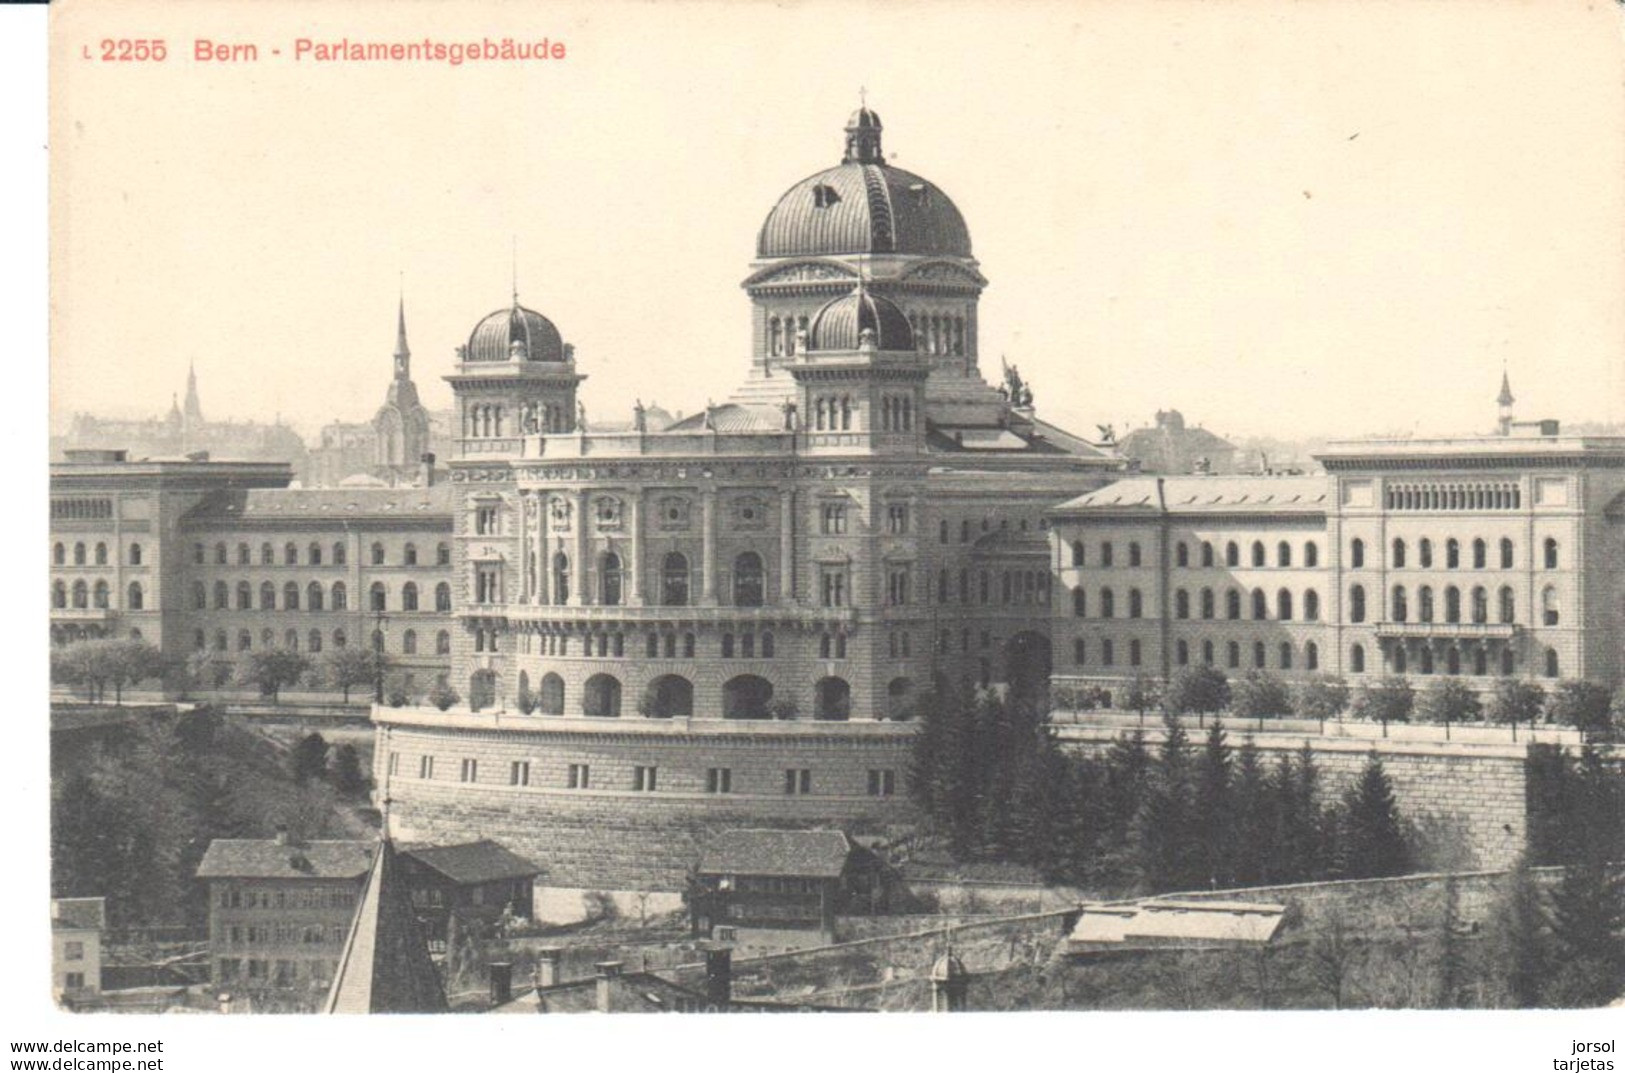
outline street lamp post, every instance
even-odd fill
[[[388,619],[381,608],[375,611],[375,628],[372,640],[372,645],[375,664],[375,704],[382,705],[384,701],[384,655],[383,630]]]

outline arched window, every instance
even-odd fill
[[[1226,565],[1229,567],[1235,567],[1240,565],[1240,559],[1239,546],[1234,542],[1229,542],[1226,546]]]
[[[1397,674],[1404,674],[1407,669],[1407,653],[1405,648],[1396,646],[1392,651],[1392,656],[1391,661],[1393,672]]]
[[[251,610],[253,605],[253,596],[251,584],[247,580],[237,582],[236,591],[236,609],[241,610]]]
[[[1215,613],[1215,603],[1214,594],[1211,588],[1204,587],[1200,594],[1200,615],[1203,620],[1213,620]]]
[[[435,644],[435,655],[449,655],[451,651],[451,637],[448,631],[442,630],[437,632]]]
[[[1136,541],[1129,543],[1129,567],[1137,567],[1142,565],[1142,554],[1141,545]]]
[[[1264,544],[1260,541],[1254,541],[1251,547],[1251,562],[1253,567],[1262,567],[1266,565],[1265,560],[1265,549]]]
[[[284,565],[297,565],[297,547],[293,542],[289,542],[285,545],[284,552]]]
[[[1200,559],[1202,567],[1210,568],[1215,565],[1214,550],[1213,546],[1211,542],[1204,541],[1201,545]]]
[[[1129,618],[1136,619],[1142,617],[1143,607],[1142,591],[1137,588],[1131,588],[1129,594]]]
[[[1555,626],[1559,624],[1561,615],[1560,603],[1557,591],[1554,586],[1547,586],[1542,590],[1541,600],[1543,625],[1550,626]]]
[[[1513,541],[1509,538],[1502,538],[1499,543],[1500,555],[1500,565],[1502,569],[1512,569],[1514,560],[1514,550]]]
[[[1239,590],[1231,589],[1226,592],[1226,618],[1230,620],[1240,620],[1241,616],[1241,594]]]
[[[1189,550],[1188,545],[1182,541],[1177,543],[1176,548],[1176,565],[1183,568],[1189,566]]]
[[[1071,544],[1071,565],[1074,567],[1081,567],[1085,565],[1085,546],[1082,541],[1074,540]]]
[[[569,559],[564,552],[560,551],[553,556],[552,567],[552,595],[554,604],[562,605],[568,602],[570,593],[571,572]]]
[[[1291,567],[1292,563],[1292,552],[1290,543],[1283,540],[1278,543],[1277,552],[1277,565],[1280,567]]]
[[[66,584],[63,580],[59,579],[52,584],[52,607],[59,609],[66,609],[68,605],[68,592]]]
[[[407,629],[404,633],[402,639],[402,653],[406,655],[417,655],[417,636],[415,630]]]
[[[451,550],[449,544],[442,542],[437,545],[436,554],[436,565],[443,566],[451,565]]]
[[[1484,569],[1487,565],[1487,543],[1481,538],[1475,538],[1472,545],[1473,569]]]
[[[347,560],[346,545],[341,542],[336,542],[333,546],[332,562],[336,565],[345,565]]]
[[[1454,538],[1449,538],[1446,544],[1446,567],[1449,569],[1456,569],[1460,567],[1460,544],[1458,540]]]
[[[274,610],[276,602],[276,590],[273,582],[265,581],[260,585],[259,600],[260,610]]]
[[[1431,623],[1434,619],[1434,604],[1433,591],[1430,586],[1424,585],[1418,588],[1418,621],[1424,623]]]
[[[1114,604],[1114,592],[1109,588],[1102,588],[1100,596],[1100,617],[1108,619],[1113,618],[1115,609]]]
[[[405,544],[403,551],[403,564],[407,566],[418,566],[417,550],[414,542],[409,542]]]
[[[1318,647],[1316,642],[1310,641],[1305,645],[1305,669],[1309,671],[1317,671],[1319,666],[1318,657]]]
[[[237,649],[239,652],[250,651],[252,647],[252,638],[250,633],[247,629],[238,631],[237,640]]]
[[[1408,609],[1406,591],[1403,585],[1395,585],[1392,590],[1392,608],[1391,619],[1397,623],[1403,623],[1407,621],[1408,615]]]
[[[1100,566],[1108,568],[1113,565],[1113,544],[1109,541],[1102,541],[1100,545]]]
[[[686,606],[689,601],[689,572],[687,558],[679,552],[668,552],[663,559],[661,579],[661,603],[665,606]]]
[[[139,611],[144,609],[144,593],[140,582],[131,582],[128,587],[127,592],[126,609],[132,611]]]
[[[1554,538],[1548,537],[1543,541],[1544,557],[1544,568],[1550,570],[1558,568],[1558,541]]]
[[[831,676],[819,680],[815,687],[815,718],[821,720],[846,720],[850,717],[851,693],[849,684],[842,678]]]
[[[1305,543],[1303,549],[1303,557],[1305,567],[1313,568],[1318,566],[1318,544],[1311,541]]]
[[[1365,591],[1363,586],[1356,584],[1350,588],[1350,612],[1349,617],[1351,622],[1360,623],[1365,621],[1366,611]]]
[[[649,684],[647,692],[646,714],[654,718],[686,718],[693,714],[693,686],[689,680],[679,675],[661,675]]]
[[[401,601],[401,607],[403,611],[419,611],[419,594],[417,584],[413,582],[407,582],[402,586]]]
[[[1514,623],[1516,619],[1516,601],[1514,591],[1511,586],[1503,586],[1499,591],[1499,612],[1500,622],[1504,624]]]
[[[1268,614],[1267,599],[1266,595],[1262,589],[1254,589],[1251,594],[1252,616],[1253,620],[1262,620],[1267,618]]]
[[[105,609],[109,608],[110,592],[108,581],[99,578],[95,583],[93,594],[93,606],[98,609]]]
[[[1488,592],[1483,586],[1478,586],[1473,589],[1471,594],[1472,610],[1472,621],[1476,624],[1484,624],[1489,622],[1489,615]]]
[[[347,590],[344,582],[334,582],[331,588],[331,606],[333,611],[342,611],[347,609]]]
[[[1419,650],[1419,670],[1421,674],[1430,675],[1434,672],[1433,648],[1425,645]]]
[[[1280,670],[1291,670],[1293,665],[1293,650],[1290,642],[1281,642],[1278,647],[1278,659]]]
[[[320,630],[312,629],[308,635],[308,650],[312,653],[320,653],[323,648],[323,636]]]
[[[76,542],[74,549],[74,565],[79,566],[86,565],[86,545],[82,542]]]
[[[748,550],[735,558],[733,568],[734,605],[744,607],[761,607],[764,602],[764,575],[762,559],[757,553]],[[946,573],[941,588],[946,589]]]
[[[1190,599],[1189,592],[1184,589],[1178,589],[1175,594],[1175,618],[1180,619],[1188,619],[1190,615]]]
[[[297,582],[291,581],[284,584],[283,595],[283,607],[288,610],[298,610],[300,600],[300,590]]]
[[[1406,545],[1404,540],[1396,537],[1392,542],[1391,567],[1396,568],[1404,568],[1406,564]]]
[[[768,717],[768,709],[773,697],[773,685],[765,679],[755,675],[741,675],[727,681],[723,687],[723,715],[725,719],[763,719]]]
[[[1290,621],[1293,617],[1293,598],[1291,592],[1283,588],[1277,593],[1277,619],[1284,621]]]
[[[216,565],[225,565],[228,563],[227,550],[227,545],[223,542],[217,542],[214,548],[214,560]]]
[[[251,550],[249,545],[245,542],[240,542],[237,546],[237,564],[246,566],[251,564]]]
[[[265,566],[274,565],[275,560],[273,545],[269,542],[263,542],[260,551],[260,563]]]
[[[1458,587],[1451,585],[1445,589],[1445,622],[1454,624],[1461,622],[1461,595]]]
[[[1365,670],[1365,654],[1363,645],[1355,644],[1351,647],[1350,654],[1350,665],[1352,673],[1363,673]]]
[[[384,565],[385,561],[385,552],[384,545],[380,542],[374,542],[371,546],[371,565],[378,566]]]
[[[227,583],[222,580],[217,580],[213,587],[213,605],[215,609],[220,610],[229,608],[229,591]]]
[[[320,583],[313,581],[306,588],[306,605],[308,610],[315,611],[321,611],[324,607],[324,589]]]
[[[379,612],[387,610],[387,588],[382,582],[374,582],[369,589],[369,610],[373,612]]]
[[[344,649],[347,644],[347,636],[344,629],[340,628],[333,631],[333,644],[336,649]]]
[[[1548,647],[1545,651],[1545,675],[1549,678],[1558,678],[1560,672],[1558,655],[1555,649]]]
[[[283,647],[287,650],[293,652],[297,652],[299,648],[299,638],[297,630],[289,628],[284,632]]]
[[[371,644],[373,652],[381,654],[385,651],[385,638],[382,630],[374,630],[371,636]]]
[[[1354,568],[1362,568],[1364,565],[1365,554],[1364,541],[1358,538],[1351,540],[1350,551],[1351,566]]]
[[[323,553],[321,544],[316,542],[311,542],[307,550],[307,560],[310,565],[322,565]]]
[[[1422,538],[1418,543],[1418,558],[1419,566],[1423,568],[1431,568],[1433,564],[1432,544],[1430,539],[1426,538]]]
[[[1459,675],[1461,670],[1460,661],[1460,654],[1458,649],[1454,647],[1450,647],[1446,652],[1446,673],[1449,675]]]
[[[1310,589],[1305,592],[1303,603],[1303,616],[1306,621],[1318,621],[1320,617],[1319,598],[1316,590]]]
[[[441,582],[436,585],[435,594],[435,611],[440,612],[451,612],[451,589],[449,583]]]
[[[66,565],[66,548],[64,543],[59,542],[54,545],[52,560],[54,565],[61,566]],[[139,547],[134,545],[132,547]]]
[[[1075,617],[1085,617],[1087,612],[1087,602],[1086,591],[1081,585],[1072,589],[1072,599],[1073,613]]]
[[[1486,650],[1482,647],[1476,647],[1474,650],[1474,668],[1473,673],[1478,676],[1485,676],[1488,672],[1488,658]]]
[[[107,546],[105,542],[98,542],[95,547],[95,565],[102,566],[107,565]]]

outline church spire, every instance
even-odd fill
[[[186,422],[193,427],[200,426],[204,423],[198,392],[195,370],[195,362],[189,362],[189,367],[184,415]]]
[[[399,299],[398,312],[397,341],[394,353],[394,375],[397,380],[410,379],[410,352],[408,344],[404,314],[404,294]]]
[[[1499,409],[1498,420],[1498,430],[1500,435],[1505,436],[1510,434],[1513,417],[1512,408],[1515,399],[1511,392],[1508,374],[1504,365],[1501,389],[1496,401]]]

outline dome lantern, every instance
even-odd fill
[[[842,164],[884,165],[881,137],[883,127],[879,115],[862,105],[849,119],[845,129],[846,137]]]

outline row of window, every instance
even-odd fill
[[[1274,567],[1289,568],[1294,565],[1293,545],[1283,539],[1276,544]],[[1110,568],[1115,565],[1115,550],[1113,541],[1100,541],[1095,567]],[[1250,566],[1260,568],[1270,565],[1264,541],[1253,541],[1250,551]],[[1214,543],[1204,541],[1197,547],[1200,567],[1211,568],[1217,566]],[[1086,546],[1082,540],[1074,540],[1070,546],[1072,567],[1089,566]],[[1224,547],[1224,566],[1237,567],[1242,565],[1241,546],[1232,540]],[[1302,545],[1302,566],[1309,568],[1318,567],[1319,545],[1311,541]],[[1175,544],[1175,566],[1186,569],[1192,565],[1191,546],[1183,541]],[[1127,566],[1132,568],[1144,565],[1142,546],[1137,540],[1127,543]]]
[[[297,986],[302,974],[318,988],[326,986],[336,971],[337,961],[330,959],[276,959],[227,957],[217,960],[216,984],[231,983],[241,979],[251,984],[263,986],[292,987]]]
[[[734,558],[732,574],[732,606],[759,607],[765,604],[765,569],[761,555],[748,551]],[[685,554],[673,551],[663,557],[657,582],[660,606],[688,606],[691,594],[689,561]],[[604,606],[620,606],[626,597],[626,570],[618,553],[609,552],[600,557],[597,581],[597,602]],[[551,601],[555,606],[569,603],[573,579],[570,557],[562,550],[554,554],[551,564]],[[500,568],[479,567],[474,574],[475,603],[503,603],[503,581]]]
[[[1275,618],[1281,621],[1292,621],[1295,616],[1295,598],[1292,592],[1284,588],[1277,591],[1274,608]],[[1106,619],[1117,617],[1117,600],[1113,588],[1103,587],[1099,593],[1096,617]],[[1202,588],[1197,595],[1197,609],[1200,618],[1210,620],[1216,617],[1216,594],[1212,588]],[[1270,602],[1264,589],[1253,589],[1250,601],[1252,620],[1264,620],[1270,617]],[[1184,620],[1193,618],[1192,593],[1182,588],[1174,592],[1174,618]],[[1225,594],[1225,619],[1236,620],[1243,618],[1243,592],[1238,589],[1230,589]],[[1303,594],[1301,609],[1304,621],[1318,621],[1320,617],[1320,599],[1316,590],[1310,589]],[[1144,601],[1140,588],[1130,588],[1127,593],[1127,618],[1140,619],[1144,613]],[[1089,617],[1089,594],[1081,585],[1071,590],[1074,617]]]
[[[1385,507],[1390,510],[1491,510],[1518,509],[1521,505],[1521,489],[1514,481],[1465,485],[1401,484],[1388,484],[1385,489]]]
[[[595,783],[593,765],[583,762],[567,764],[561,787],[573,790],[606,789],[628,789],[634,792],[655,792],[662,787],[661,769],[655,764],[635,764],[619,786],[602,778],[602,768]],[[787,796],[809,795],[813,792],[812,768],[788,768],[783,770],[782,791]],[[898,787],[895,769],[868,769],[867,795],[882,797],[894,796]],[[735,792],[731,767],[711,767],[706,769],[704,784],[706,794],[729,794]],[[532,762],[528,760],[509,761],[507,772],[507,785],[519,787],[529,787],[542,785],[532,781]],[[475,783],[480,782],[480,761],[476,758],[461,758],[458,767],[458,782]],[[426,754],[418,756],[417,777],[423,780],[435,779],[436,757]],[[400,754],[391,751],[388,762],[389,774],[393,777],[400,775]]]
[[[346,925],[338,924],[302,923],[292,924],[241,924],[219,925],[215,930],[215,940],[218,945],[237,947],[301,944],[308,945],[336,945],[344,942],[348,929]]]
[[[313,566],[324,565],[323,545],[312,541],[306,550],[304,564]],[[417,546],[409,541],[403,546],[401,566],[421,566]],[[386,546],[381,542],[373,542],[370,548],[370,564],[374,566],[387,566]],[[277,564],[276,549],[270,541],[261,544],[259,551],[259,565],[268,566]],[[288,541],[283,547],[282,565],[300,565],[298,544]],[[330,565],[347,565],[347,545],[336,541],[331,548]],[[451,551],[449,543],[439,543],[435,552],[435,565],[446,566],[451,563]],[[236,565],[252,565],[251,547],[246,543],[238,543],[236,550]],[[224,542],[217,542],[213,547],[213,560],[216,565],[228,565],[228,545]],[[208,562],[208,548],[201,542],[193,545],[193,562],[200,565]],[[132,564],[139,563],[140,554],[139,545],[131,545]]]
[[[221,628],[214,632],[212,646],[205,630],[196,629],[193,636],[193,646],[196,651],[210,650],[223,653],[232,650],[228,647],[229,633]],[[401,653],[405,655],[418,655],[420,647],[418,632],[409,628],[401,634]],[[311,629],[305,636],[305,650],[314,654],[324,650],[324,635],[321,630]],[[447,657],[451,651],[451,639],[449,631],[442,630],[435,634],[434,655]],[[291,651],[300,651],[301,637],[299,630],[289,628],[282,633],[282,648]],[[248,652],[253,650],[253,636],[250,630],[242,629],[237,632],[235,651]],[[277,647],[277,633],[271,629],[263,629],[260,634],[259,644],[262,649],[273,649]],[[331,641],[333,649],[344,650],[348,643],[347,632],[341,628],[333,631]],[[375,651],[385,651],[386,639],[384,632],[374,630],[371,642]]]
[[[1474,624],[1490,623],[1491,606],[1489,590],[1483,586],[1476,586],[1469,592],[1465,612]],[[1461,589],[1453,585],[1445,587],[1443,595],[1443,621],[1450,623],[1463,623],[1464,607]],[[1407,586],[1396,585],[1391,589],[1390,620],[1397,623],[1409,622],[1411,607]],[[1417,622],[1434,623],[1437,612],[1433,587],[1424,585],[1416,590]],[[1497,594],[1496,607],[1499,622],[1504,624],[1516,623],[1516,597],[1512,586],[1501,586]],[[1560,601],[1555,587],[1547,586],[1542,592],[1542,623],[1554,627],[1560,620]],[[1364,622],[1367,614],[1366,590],[1363,585],[1356,584],[1350,587],[1348,620],[1357,623]]]
[[[344,582],[333,582],[329,589],[314,580],[302,589],[298,582],[288,581],[282,585],[280,610],[301,610],[318,611],[344,611],[348,609],[347,587]],[[228,582],[221,580],[213,584],[213,609],[254,610],[254,589],[249,581],[238,581],[235,587],[235,605],[231,599],[233,591]],[[416,583],[408,582],[401,587],[398,610],[409,612],[424,610],[420,605],[420,590]],[[258,588],[258,609],[267,611],[279,609],[277,585],[265,580]],[[368,611],[379,612],[388,610],[388,587],[382,582],[374,582],[369,589]],[[434,592],[434,611],[450,612],[452,607],[450,583],[442,582],[436,585]],[[194,610],[209,610],[210,589],[201,581],[194,581],[192,587]]]
[[[98,579],[92,584],[83,579],[77,580],[70,586],[61,578],[52,583],[52,608],[57,609],[89,609],[109,609],[111,605],[111,585],[104,579]],[[127,588],[124,609],[128,611],[139,611],[144,609],[144,590],[141,582],[131,582]]]
[[[1471,569],[1489,569],[1489,543],[1482,538],[1474,538],[1470,544]],[[1541,543],[1542,562],[1544,569],[1559,569],[1559,542],[1554,538],[1548,537]],[[1444,556],[1444,568],[1459,569],[1462,564],[1462,543],[1455,538],[1450,538],[1445,541]],[[1515,562],[1515,544],[1511,538],[1500,538],[1498,545],[1498,566],[1502,569],[1513,569]],[[1402,538],[1394,538],[1391,543],[1390,568],[1406,568],[1408,561],[1408,543]],[[1421,538],[1416,545],[1418,568],[1431,568],[1435,565],[1434,544],[1429,538]],[[1366,549],[1363,539],[1354,538],[1350,546],[1350,565],[1354,568],[1363,568],[1366,564]]]
[[[67,498],[59,497],[51,500],[50,513],[52,520],[101,520],[113,518],[112,500],[108,498]]]
[[[973,522],[968,519],[961,519],[959,527],[959,543],[966,544],[971,542],[973,531]],[[951,524],[949,520],[944,519],[939,522],[939,543],[946,544],[950,543]],[[984,518],[980,520],[979,531],[984,534],[992,531],[992,520]],[[1029,530],[1029,521],[1022,517],[1018,522],[1018,530],[1023,533]],[[999,530],[1008,530],[1010,526],[1010,518],[1000,518],[998,526]],[[1047,519],[1040,518],[1037,523],[1040,529],[1048,529]]]
[[[216,904],[223,909],[278,909],[291,908],[306,909],[319,908],[348,909],[354,907],[356,891],[349,887],[300,887],[292,889],[275,889],[227,887],[219,890]]]
[[[1289,568],[1294,565],[1294,549],[1290,542],[1283,540],[1276,544],[1273,565],[1269,560],[1265,543],[1254,540],[1250,548],[1249,564],[1256,568],[1270,566]],[[1482,538],[1474,538],[1469,545],[1471,568],[1489,569],[1489,543]],[[1448,538],[1444,546],[1444,566],[1449,569],[1461,568],[1463,559],[1463,543],[1455,538]],[[1557,569],[1559,564],[1559,541],[1547,537],[1542,543],[1542,561],[1545,569]],[[1418,567],[1431,568],[1435,565],[1434,545],[1430,539],[1422,538],[1416,545]],[[1408,547],[1404,538],[1393,538],[1389,566],[1396,568],[1406,568]],[[1498,561],[1501,569],[1513,569],[1515,557],[1514,542],[1509,538],[1499,540]],[[1218,566],[1215,544],[1204,541],[1196,548],[1200,567],[1209,568]],[[1242,563],[1241,545],[1231,540],[1224,546],[1223,563],[1224,567],[1240,567]],[[1364,568],[1366,556],[1365,541],[1356,537],[1350,544],[1350,564],[1352,568]],[[1095,567],[1112,568],[1115,558],[1113,541],[1101,541]],[[1319,545],[1311,541],[1303,543],[1301,565],[1308,568],[1318,567]],[[1080,539],[1070,544],[1071,566],[1078,567],[1088,566],[1086,545]],[[1139,567],[1145,564],[1141,543],[1134,541],[1127,544],[1127,567]],[[1191,567],[1193,558],[1190,545],[1182,541],[1175,545],[1175,566]]]
[[[91,565],[91,555],[86,543],[81,541],[73,543],[72,552],[72,565],[77,566]],[[52,552],[52,563],[56,566],[67,566],[69,554],[67,545],[62,542],[55,542]],[[107,566],[109,561],[109,548],[106,542],[98,542],[94,545],[93,564],[97,566]],[[130,543],[127,552],[127,565],[136,566],[142,565],[143,550],[141,543]]]
[[[1465,656],[1456,647],[1448,647],[1444,654],[1442,673],[1449,675],[1470,674],[1484,677],[1492,672],[1490,654],[1482,647],[1475,648]],[[1123,651],[1113,639],[1103,639],[1097,642],[1095,657],[1103,668],[1116,666],[1119,653]],[[1280,642],[1276,648],[1274,669],[1289,671],[1296,669],[1295,648],[1290,642]],[[1223,665],[1231,670],[1243,668],[1243,642],[1232,640],[1225,643]],[[1394,674],[1406,674],[1411,668],[1405,647],[1395,646],[1389,651],[1388,668]],[[1268,669],[1269,646],[1263,641],[1253,641],[1249,648],[1251,669]],[[1419,649],[1416,670],[1419,674],[1430,675],[1440,671],[1431,647],[1424,646]],[[1174,644],[1174,664],[1183,667],[1191,664],[1193,653],[1192,642],[1179,638]],[[1350,649],[1349,669],[1353,673],[1366,673],[1366,654],[1363,644],[1353,644]],[[1319,669],[1318,645],[1313,641],[1303,645],[1302,670],[1313,672]],[[1546,677],[1555,678],[1560,676],[1560,662],[1556,649],[1546,648],[1543,654],[1543,671]],[[1207,666],[1218,666],[1216,644],[1211,638],[1199,641],[1200,661]],[[1511,647],[1501,649],[1496,665],[1501,675],[1510,676],[1515,672],[1515,655]],[[1078,666],[1089,666],[1090,650],[1086,639],[1074,639],[1073,661]],[[1126,646],[1127,667],[1142,666],[1142,642],[1132,638]]]

